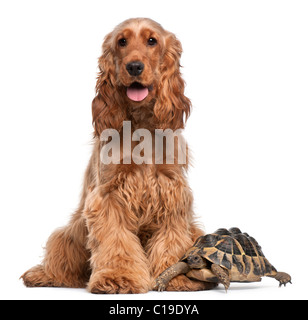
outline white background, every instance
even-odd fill
[[[307,299],[307,265],[308,161],[308,1],[180,1],[119,1],[4,1],[0,1],[0,91],[0,123],[1,155],[0,175],[1,213],[0,252],[0,299],[236,299]],[[91,152],[91,102],[94,96],[98,58],[104,36],[125,19],[139,16],[152,18],[177,35],[183,44],[184,52],[182,59],[183,74],[187,84],[186,94],[193,101],[194,109],[186,130],[186,136],[194,153],[194,166],[188,175],[195,197],[195,211],[207,232],[212,232],[218,228],[236,226],[256,237],[268,258],[279,270],[289,272],[293,278],[293,285],[279,289],[276,280],[267,279],[255,284],[232,284],[227,295],[221,287],[210,292],[188,293],[150,293],[140,296],[93,296],[83,289],[25,288],[18,278],[27,269],[40,262],[45,242],[52,231],[66,223],[77,205],[85,168]]]

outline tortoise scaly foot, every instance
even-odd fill
[[[226,291],[226,293],[230,285],[230,277],[228,272],[218,265],[216,264],[212,264],[211,269],[212,271],[218,279],[219,283],[223,284],[225,288]]]
[[[278,272],[276,276],[274,277],[278,282],[279,280],[279,287],[283,286],[282,285],[286,286],[287,283],[291,283],[292,284],[291,280],[291,276],[289,274],[282,272]]]

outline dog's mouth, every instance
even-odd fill
[[[151,86],[147,87],[138,82],[134,82],[128,87],[127,88],[126,93],[129,99],[136,102],[140,102],[146,99],[149,94],[150,91],[153,90],[153,86]]]

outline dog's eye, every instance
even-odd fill
[[[148,41],[148,45],[151,46],[155,46],[157,44],[157,40],[154,38],[149,38]]]
[[[121,38],[118,42],[119,46],[124,47],[127,45],[127,40],[125,38]]]

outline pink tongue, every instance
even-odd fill
[[[148,88],[144,87],[146,88],[127,88],[127,94],[128,98],[134,101],[139,102],[143,100],[147,97],[149,92]]]

